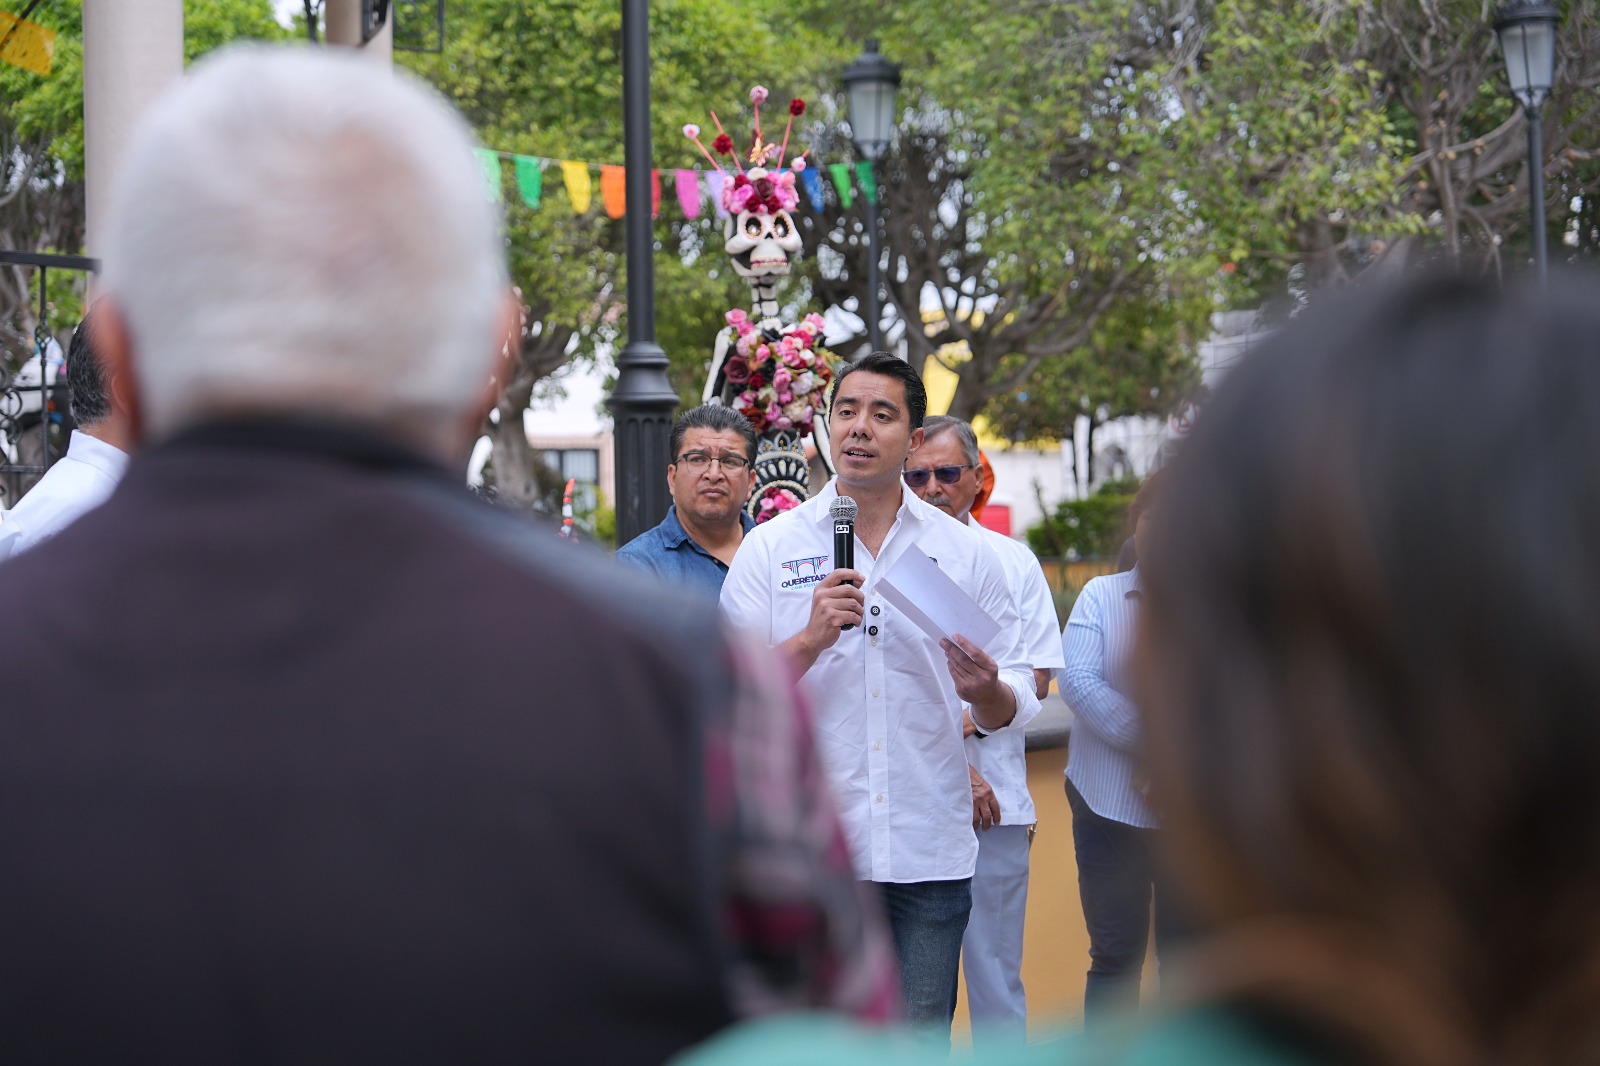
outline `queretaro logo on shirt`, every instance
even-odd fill
[[[821,581],[828,571],[830,556],[822,555],[801,558],[780,563],[780,571],[788,573],[788,577],[779,581],[779,588],[789,588],[810,585]]]

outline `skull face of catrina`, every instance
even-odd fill
[[[730,217],[725,225],[725,249],[732,259],[736,272],[746,278],[785,275],[789,272],[791,261],[801,250],[802,240],[789,213],[781,210],[776,213],[744,211]]]
[[[725,249],[732,259],[737,273],[749,280],[788,274],[791,260],[800,253],[802,241],[788,208],[793,202],[793,175],[784,175],[775,180],[765,169],[757,168],[736,178],[736,185],[731,191],[730,216],[725,226]]]

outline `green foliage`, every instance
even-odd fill
[[[614,507],[603,502],[581,520],[585,530],[596,544],[609,548],[615,547],[616,541],[616,515]]]
[[[724,327],[723,316],[729,308],[746,308],[750,302],[750,287],[734,272],[722,248],[721,230],[709,221],[700,226],[681,226],[685,246],[693,242],[690,255],[661,257],[656,278],[657,296],[657,340],[669,358],[668,377],[680,398],[681,410],[699,405],[716,332]]]
[[[30,18],[58,32],[51,74],[47,78],[0,63],[0,108],[22,138],[39,144],[64,166],[69,179],[81,179],[83,162],[82,85],[82,0],[56,0],[37,9]],[[222,45],[241,40],[277,41],[289,34],[274,18],[271,0],[184,0],[184,54],[188,63]]]
[[[1193,357],[1196,323],[1206,323],[1210,299],[1192,291],[1188,300],[1128,298],[1102,317],[1087,343],[1062,356],[1042,362],[1023,388],[995,396],[984,409],[995,431],[1010,440],[1052,442],[1072,437],[1075,418],[1085,414],[1096,425],[1125,416],[1166,414],[1200,382],[1199,369]],[[1001,373],[1013,372],[1023,357],[1010,355],[1001,362]]]
[[[1127,516],[1133,497],[1127,482],[1109,482],[1093,495],[1084,499],[1062,501],[1054,512],[1026,531],[1029,547],[1038,555],[1074,559],[1115,557],[1128,534]]]
[[[531,156],[623,164],[621,6],[571,0],[536,5],[515,0],[480,0],[452,6],[445,51],[439,55],[401,53],[395,58],[432,83],[461,110],[487,147]],[[655,163],[663,171],[662,214],[655,224],[658,332],[671,356],[706,361],[712,336],[730,302],[730,287],[707,278],[707,264],[693,258],[713,238],[714,220],[682,221],[671,186],[671,167],[694,167],[699,156],[680,132],[685,122],[708,123],[707,107],[734,114],[753,74],[726,60],[740,54],[776,54],[777,39],[760,17],[732,0],[667,0],[651,8],[652,132]],[[592,358],[598,346],[617,347],[626,336],[623,221],[609,219],[599,207],[598,175],[593,174],[595,205],[584,215],[574,213],[557,167],[545,171],[543,205],[536,211],[523,206],[507,173],[507,223],[513,280],[521,287],[537,327],[549,333],[577,334],[579,358]],[[721,267],[721,237],[711,245]]]
[[[679,131],[714,108],[741,138],[751,83],[767,84],[774,102],[802,94],[811,104],[795,135],[822,161],[852,161],[837,77],[869,35],[904,69],[897,146],[880,165],[887,293],[916,364],[950,343],[966,345],[953,412],[987,415],[1011,439],[1060,438],[1076,418],[1165,413],[1194,383],[1193,355],[1216,308],[1289,300],[1288,288],[1331,288],[1382,256],[1435,247],[1456,261],[1496,270],[1525,256],[1523,129],[1507,96],[1486,6],[1474,0],[1303,0],[1052,0],[1006,4],[967,0],[891,5],[810,0],[659,0],[651,4],[653,162],[664,172],[704,164]],[[602,0],[463,0],[451,4],[444,53],[395,56],[457,104],[487,146],[526,155],[622,163],[620,5]],[[538,212],[521,204],[508,171],[504,190],[511,275],[523,290],[531,319],[503,413],[516,414],[553,370],[616,349],[626,337],[623,227],[598,208],[577,216],[553,169]],[[0,65],[0,201],[20,182],[27,193],[0,206],[0,247],[79,250],[82,241],[81,0],[52,0],[32,16],[60,33],[51,77]],[[1600,256],[1600,5],[1563,0],[1558,84],[1545,121],[1552,250],[1575,258]],[[713,338],[728,307],[745,306],[749,292],[727,267],[715,213],[682,220],[667,180],[656,235],[657,335],[682,402],[697,403]],[[783,294],[788,311],[860,303],[864,295],[864,203],[799,214],[810,256]],[[186,59],[240,37],[281,39],[270,0],[185,0]],[[0,277],[0,342],[14,348],[31,320],[26,291]],[[51,293],[52,322],[76,314],[73,299]],[[941,298],[943,316],[922,320],[929,294]]]
[[[30,18],[57,32],[51,74],[42,76],[0,63],[0,249],[82,254],[84,230],[83,56],[81,0],[54,0],[35,9]],[[271,0],[184,0],[185,59],[190,62],[225,43],[245,39],[280,40],[288,33],[274,18]],[[9,270],[0,279],[0,345],[14,359],[29,349],[37,302],[35,273]],[[48,326],[56,331],[73,325],[81,316],[85,289],[83,276],[63,271],[51,273],[47,298]]]

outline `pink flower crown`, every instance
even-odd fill
[[[714,110],[710,114],[719,132],[712,145],[718,154],[731,157],[735,163],[731,180],[725,183],[721,197],[722,208],[734,213],[746,211],[770,214],[794,209],[798,203],[794,176],[806,169],[805,152],[783,164],[794,119],[804,114],[806,103],[798,98],[791,100],[782,144],[764,142],[760,124],[760,107],[768,99],[768,90],[758,85],[749,90],[755,126],[748,158],[751,168],[748,172],[740,168],[732,139],[723,128]],[[700,128],[689,123],[682,130],[717,170],[729,173],[700,140]],[[775,176],[767,167],[777,163]]]
[[[786,170],[772,177],[764,168],[755,168],[748,172],[741,172],[724,186],[721,199],[723,208],[733,213],[744,211],[772,214],[792,210],[798,205],[798,196],[795,187],[795,173]]]

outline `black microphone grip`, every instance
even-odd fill
[[[854,569],[854,542],[853,521],[836,519],[834,526],[833,560],[835,569]],[[842,631],[854,629],[854,623],[847,623],[841,626]]]

